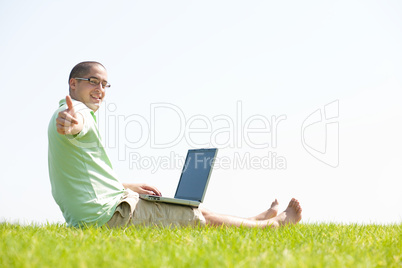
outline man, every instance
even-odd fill
[[[53,115],[48,128],[49,148],[49,173],[52,189],[52,195],[59,206],[68,225],[77,227],[94,225],[99,226],[118,227],[141,224],[141,225],[176,226],[205,224],[216,225],[258,227],[276,227],[288,224],[295,224],[301,220],[301,214],[302,210],[299,203],[295,198],[291,200],[286,210],[278,215],[278,201],[274,201],[268,210],[252,218],[241,218],[213,213],[204,209],[145,201],[140,199],[138,194],[146,193],[161,196],[160,191],[155,187],[140,183],[120,183],[114,171],[101,141],[94,112],[98,110],[106,94],[106,89],[110,87],[105,67],[97,62],[83,62],[76,65],[72,70],[69,77],[69,95],[64,99],[60,101],[60,107]]]

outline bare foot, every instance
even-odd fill
[[[276,216],[277,216],[278,210],[278,206],[279,204],[276,198],[274,202],[273,201],[270,208],[262,213],[254,217],[248,218],[251,220],[255,220],[259,221],[266,220],[270,219]]]
[[[302,218],[301,213],[302,213],[302,209],[299,203],[299,201],[294,198],[292,198],[292,199],[289,203],[288,207],[282,213],[275,217],[271,219],[267,220],[267,226],[276,227],[282,226],[290,224],[294,224],[298,223],[301,219]]]

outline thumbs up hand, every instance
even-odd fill
[[[80,113],[76,113],[73,106],[72,100],[70,96],[66,96],[66,99],[67,109],[63,111],[59,112],[56,122],[57,131],[59,134],[66,135],[74,135],[79,133],[82,129],[83,123],[83,119],[81,114]]]

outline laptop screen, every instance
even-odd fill
[[[175,198],[198,201],[202,203],[204,196],[209,180],[217,150],[218,149],[198,149],[196,150],[189,150],[186,159],[180,179],[179,184],[176,191]]]

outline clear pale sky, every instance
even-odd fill
[[[328,222],[393,223],[402,221],[402,141],[402,108],[400,104],[402,87],[402,5],[400,1],[217,1],[1,1],[0,6],[0,77],[2,94],[0,144],[0,221],[28,223],[65,222],[52,197],[47,166],[47,129],[50,118],[59,101],[68,94],[68,75],[74,64],[87,60],[97,60],[105,65],[112,85],[98,114],[99,127],[112,163],[122,181],[144,182],[157,186],[165,196],[173,196],[179,179],[182,159],[189,148],[219,147],[218,159],[203,206],[215,211],[240,216],[250,216],[268,208],[276,197],[280,203],[280,209],[284,209],[291,197],[297,197],[303,208],[303,222]]]

